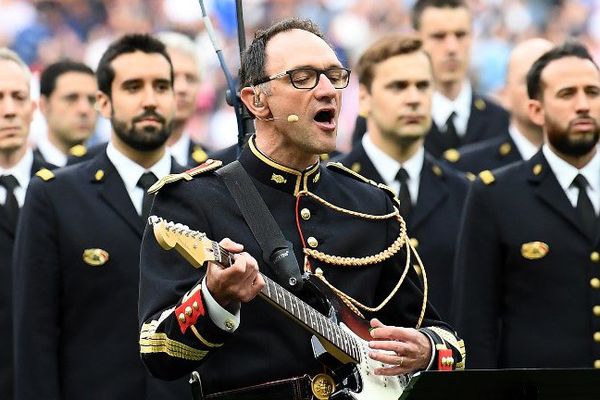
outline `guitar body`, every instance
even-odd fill
[[[317,336],[313,336],[313,349],[316,358],[332,371],[336,385],[336,390],[329,399],[368,400],[395,400],[399,399],[408,383],[410,376],[382,376],[374,374],[374,369],[385,365],[368,357],[369,348],[368,341],[371,340],[369,322],[354,313],[321,279],[311,274],[304,274],[305,287],[320,298],[324,307],[326,308],[325,315],[340,326],[349,336],[353,337],[360,349],[360,363],[346,363],[336,357],[337,349],[331,347],[327,341]]]

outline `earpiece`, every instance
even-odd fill
[[[264,106],[262,102],[260,100],[260,96],[259,94],[255,94],[253,100],[253,105],[256,107],[262,107]]]

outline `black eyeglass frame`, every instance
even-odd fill
[[[289,75],[290,82],[294,88],[302,90],[312,90],[319,84],[320,76],[325,75],[331,82],[331,78],[327,74],[328,72],[335,71],[344,71],[347,73],[345,86],[341,87],[337,87],[332,83],[335,89],[343,89],[347,87],[349,83],[350,79],[351,70],[347,68],[341,67],[335,67],[329,68],[324,70],[310,67],[300,67],[281,72],[259,80],[252,85],[255,86],[269,82],[273,80],[281,78]],[[292,74],[293,74],[299,71],[311,71],[316,73],[316,80],[314,85],[310,87],[298,87],[292,78]]]

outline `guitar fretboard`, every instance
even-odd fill
[[[360,349],[355,340],[338,325],[274,281],[263,274],[263,277],[266,283],[264,287],[261,291],[261,295],[285,311],[298,322],[314,333],[324,338],[343,352],[350,357],[360,362]],[[215,242],[213,242],[213,253],[216,257],[217,262],[225,267],[229,267],[234,262],[233,254],[224,249]]]

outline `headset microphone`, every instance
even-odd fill
[[[289,114],[287,118],[287,122],[292,123],[298,122],[299,120],[299,116],[295,114]],[[255,116],[258,120],[266,122],[271,122],[271,121],[283,119],[284,118],[274,117],[264,118],[257,116]]]

